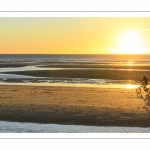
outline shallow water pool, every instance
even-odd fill
[[[138,127],[112,127],[96,126],[92,126],[74,125],[68,125],[50,124],[46,124],[32,123],[12,122],[4,121],[0,121],[0,133],[150,133],[150,127],[146,128]]]

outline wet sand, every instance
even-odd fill
[[[106,89],[101,88],[79,87],[53,87],[31,86],[4,86],[0,85],[0,120],[10,121],[27,122],[49,123],[64,124],[74,124],[87,125],[110,126],[123,126],[146,127],[150,127],[150,98],[144,92],[142,98],[138,98],[135,92],[135,89],[121,89],[117,88],[113,89],[105,88]]]
[[[139,81],[141,81],[143,73],[144,74],[146,74],[149,79],[150,77],[149,72],[143,71],[135,71],[117,70],[80,70],[76,69],[78,70],[41,70],[27,71],[23,71],[7,72],[4,74],[26,75],[27,76],[44,77],[51,77],[68,78],[81,78],[98,79],[104,79],[121,80],[127,80],[128,84],[130,81],[134,82],[139,83]]]
[[[36,63],[26,62],[0,62],[0,68],[10,68],[23,67],[33,65]]]
[[[149,65],[144,65],[138,64],[134,65],[134,64],[131,65],[127,63],[126,64],[108,63],[87,63],[67,62],[69,63],[61,62],[52,62],[46,63],[42,62],[32,63],[27,63],[20,62],[22,63],[16,63],[16,62],[12,64],[10,63],[1,63],[0,66],[1,68],[6,67],[19,67],[37,65],[37,70],[22,71],[18,71],[2,72],[5,74],[23,75],[27,76],[42,77],[48,77],[67,78],[79,78],[98,79],[109,79],[118,81],[121,80],[127,80],[128,83],[133,82],[131,83],[136,83],[140,81],[141,81],[143,73],[144,74],[146,74],[148,78],[150,78],[149,69],[150,69]],[[43,70],[38,70],[38,66],[40,69],[43,68]]]

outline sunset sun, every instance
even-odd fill
[[[124,54],[140,54],[145,52],[145,46],[144,48],[143,38],[138,32],[134,31],[130,30],[132,31],[127,31],[123,33],[119,36],[119,38],[117,42],[117,47],[116,49],[117,53]]]

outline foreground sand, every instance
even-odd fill
[[[27,122],[51,123],[68,124],[96,125],[107,126],[138,126],[145,127],[150,126],[150,98],[143,92],[143,98],[138,98],[135,92],[135,89],[109,89],[82,87],[57,87],[19,86],[4,86],[0,85],[0,120]]]

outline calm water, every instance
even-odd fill
[[[110,127],[96,126],[92,126],[74,125],[65,125],[51,124],[47,124],[29,123],[12,122],[4,121],[0,121],[0,133],[150,133],[150,128],[131,127]]]
[[[0,57],[0,62],[118,62],[132,62],[130,61],[137,63],[150,63],[150,55],[145,54],[137,55],[126,55],[114,54],[106,55],[108,54],[92,55],[68,55],[58,55],[44,54],[34,55],[36,54],[30,55],[16,55],[18,54],[11,55],[7,55],[1,54]]]

